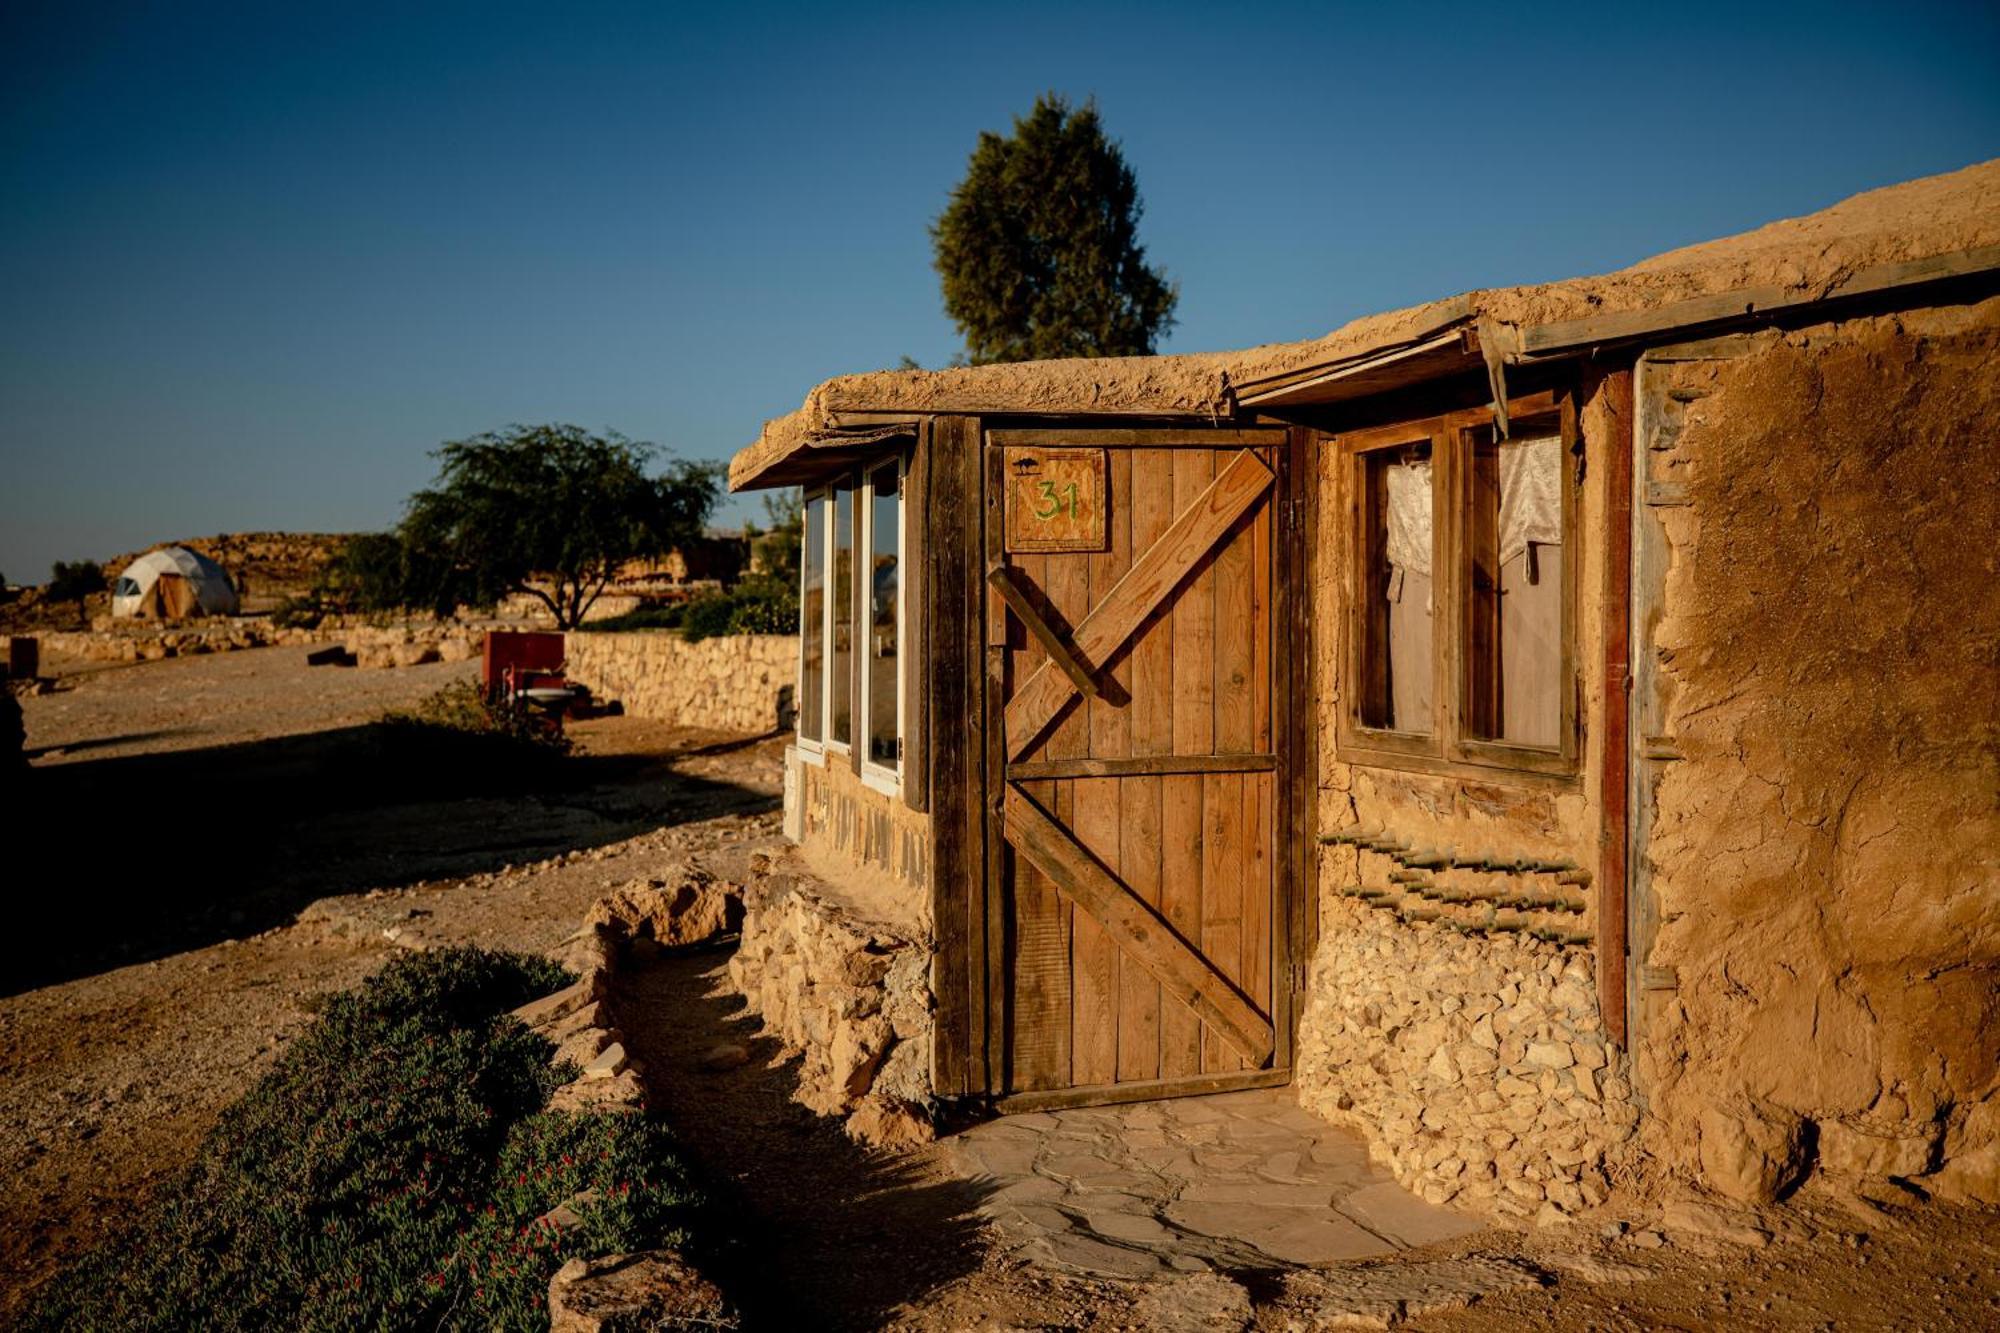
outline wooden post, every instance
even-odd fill
[[[1629,828],[1630,692],[1630,618],[1632,570],[1632,513],[1634,428],[1633,377],[1629,368],[1607,373],[1598,383],[1604,426],[1601,454],[1605,467],[1605,557],[1602,595],[1604,640],[1602,756],[1598,886],[1597,976],[1600,1006],[1607,1036],[1620,1047],[1628,1046],[1627,977],[1627,900]]]

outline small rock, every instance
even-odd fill
[[[583,1068],[581,1078],[585,1080],[599,1080],[610,1079],[625,1071],[628,1063],[628,1056],[621,1042],[614,1042],[605,1048]]]
[[[1213,1330],[1240,1333],[1251,1326],[1253,1315],[1249,1294],[1240,1284],[1217,1273],[1201,1273],[1145,1287],[1132,1310],[1139,1327],[1164,1333],[1209,1333]]]
[[[561,1267],[549,1284],[548,1307],[551,1333],[609,1333],[629,1329],[736,1329],[740,1323],[720,1291],[672,1250],[656,1250],[589,1260],[573,1259]]]

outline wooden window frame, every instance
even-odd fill
[[[1580,561],[1580,483],[1576,463],[1582,456],[1576,397],[1571,389],[1554,389],[1508,400],[1510,421],[1557,415],[1564,455],[1561,636],[1558,745],[1549,749],[1470,737],[1467,722],[1472,664],[1465,651],[1471,615],[1467,540],[1472,486],[1469,436],[1494,423],[1490,406],[1463,410],[1333,435],[1346,536],[1341,583],[1344,593],[1340,654],[1344,690],[1336,733],[1337,756],[1346,763],[1459,777],[1568,786],[1580,780],[1581,737],[1577,638]],[[1427,440],[1432,448],[1433,520],[1432,731],[1427,735],[1370,727],[1361,722],[1361,685],[1364,669],[1366,597],[1363,541],[1366,455]]]
[[[866,623],[871,630],[869,652],[856,654],[860,662],[856,746],[863,783],[892,797],[902,790],[908,715],[907,674],[901,667],[907,643],[908,601],[902,575],[907,566],[908,507],[904,501],[908,470],[904,459],[899,456],[877,462],[862,469],[855,491],[862,521],[857,532],[856,586],[857,628]],[[872,627],[872,563],[874,551],[874,491],[876,478],[887,469],[896,473],[898,588],[896,614],[897,651],[895,736],[899,754],[894,765],[882,765],[868,755],[873,736]]]
[[[830,713],[830,660],[831,524],[832,488],[830,483],[802,488],[801,501],[802,535],[799,594],[801,613],[796,692],[799,697],[799,711],[795,724],[793,744],[796,751],[811,763],[824,765]],[[806,638],[804,630],[808,567],[806,554],[810,536],[803,531],[803,525],[811,522],[814,499],[827,500],[821,532],[824,565],[822,572],[820,689],[818,735],[810,738],[803,733],[806,666]]]

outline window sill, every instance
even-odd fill
[[[794,749],[800,756],[803,761],[818,766],[824,766],[826,759],[824,749],[821,743],[798,738],[794,743]]]
[[[883,769],[864,762],[861,771],[861,778],[864,785],[870,789],[892,797],[899,795],[901,791],[901,781],[900,774],[893,770]]]
[[[1436,752],[1420,753],[1371,745],[1366,736],[1337,739],[1334,755],[1335,762],[1371,769],[1401,771],[1431,776],[1543,790],[1571,790],[1581,785],[1581,770],[1554,752],[1534,752],[1531,757],[1543,766],[1531,767],[1508,763],[1496,755],[1495,762],[1445,757]]]

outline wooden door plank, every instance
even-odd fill
[[[1003,822],[1008,841],[1043,873],[1078,907],[1110,931],[1127,954],[1153,973],[1167,994],[1196,1011],[1205,1023],[1253,1066],[1261,1066],[1272,1055],[1275,1034],[1269,1022],[1227,979],[1070,837],[1050,815],[1020,788],[1010,785],[1005,797]],[[1206,781],[1242,781],[1234,777]]]
[[[1243,774],[1221,774],[1203,776],[1203,824],[1200,953],[1234,985],[1241,984],[1242,904],[1244,885],[1246,843]],[[1204,1072],[1229,1072],[1242,1068],[1240,1046],[1211,1023],[1203,1033],[1202,1060]]]
[[[1090,605],[1092,612],[1108,598],[1129,569],[1133,550],[1130,505],[1132,459],[1130,450],[1111,450],[1107,462],[1106,551],[1088,556],[1090,576]],[[1087,697],[1085,701],[1092,757],[1129,758],[1131,733],[1130,697],[1131,663],[1128,645],[1120,645],[1109,658],[1099,660],[1100,673],[1110,685],[1107,697]]]
[[[1200,938],[1202,866],[1202,776],[1190,775],[1161,778],[1161,914],[1180,935],[1190,940]],[[1189,1077],[1200,1073],[1201,1022],[1194,1012],[1178,1004],[1164,1004],[1160,1016],[1162,1078]]]
[[[1270,751],[1273,745],[1272,592],[1273,562],[1273,532],[1280,506],[1276,502],[1263,505],[1257,510],[1252,531],[1253,557],[1251,568],[1251,680],[1253,732],[1252,748],[1260,752]]]
[[[1064,700],[1076,698],[1074,687],[1042,654],[1040,662],[1027,677],[1017,677],[1005,714],[1009,756],[1017,758],[1036,740],[1047,734],[1046,758],[1085,757],[1089,755],[1089,732],[1084,710],[1072,709],[1055,721],[1053,729],[1039,728],[1035,737],[1022,744],[1012,744],[1015,731],[1013,723],[1022,693],[1044,678],[1058,683]],[[1045,556],[1045,574],[1041,585],[1060,619],[1071,627],[1070,639],[1084,659],[1096,665],[1105,662],[1110,654],[1085,647],[1081,630],[1090,609],[1089,555],[1078,553],[1051,553]]]
[[[1072,968],[1071,1047],[1072,1080],[1080,1085],[1110,1082],[1117,1078],[1121,950],[1109,929],[1087,910],[1072,911],[1071,964]],[[1081,848],[1095,858],[1112,877],[1120,875],[1120,779],[1085,779],[1070,781],[1071,806],[1064,823]]]
[[[1126,576],[1075,629],[1074,642],[1087,661],[1105,662],[1122,649],[1133,633],[1207,555],[1274,480],[1272,472],[1251,451],[1243,451],[1226,465],[1196,503],[1184,511],[1160,541],[1134,560]],[[1043,666],[1015,692],[1006,709],[1007,750],[1016,759],[1032,746],[1076,695],[1074,685],[1052,666]],[[1068,605],[1060,602],[1053,571],[1048,590],[1069,615]],[[1073,717],[1058,724],[1059,733],[1071,725]]]
[[[1204,565],[1175,601],[1171,619],[1173,645],[1172,720],[1172,750],[1181,756],[1214,752],[1213,663],[1214,628],[1213,571]],[[1175,457],[1175,511],[1186,513],[1213,484],[1215,456],[1211,453],[1185,453]]]
[[[1172,752],[1173,650],[1166,607],[1159,609],[1137,633],[1131,651],[1131,750],[1134,755],[1160,755]],[[1174,488],[1174,453],[1164,450],[1139,450],[1133,456],[1130,501],[1131,549],[1143,552],[1157,543],[1167,530],[1176,511]]]
[[[1127,766],[1171,764],[1173,665],[1171,634],[1165,607],[1157,609],[1137,633],[1131,652],[1130,759]],[[1121,816],[1124,826],[1121,875],[1134,892],[1153,909],[1164,912],[1164,782],[1158,774],[1128,775],[1121,785]],[[1180,1006],[1163,1004],[1160,985],[1144,968],[1134,965],[1121,970],[1119,1082],[1153,1081],[1164,1077],[1162,1031],[1170,1009],[1191,1032],[1199,1027],[1194,1015]],[[1175,517],[1173,451],[1144,449],[1133,451],[1129,504],[1131,550],[1145,551],[1163,537]]]
[[[1241,987],[1254,1004],[1267,1013],[1276,1013],[1272,992],[1274,786],[1272,773],[1252,773],[1243,775],[1248,854],[1244,882]]]
[[[1156,912],[1161,907],[1161,778],[1148,776],[1118,779],[1118,815],[1121,833],[1119,874],[1132,892]],[[1117,1055],[1118,1081],[1152,1080],[1160,1077],[1160,985],[1144,968],[1121,958]]]
[[[1070,970],[1069,906],[1032,861],[1015,852],[1012,879],[1014,904],[1011,958],[1011,1065],[1007,1086],[1013,1092],[1059,1088],[1071,1085],[1069,976]],[[1054,803],[1056,783],[1032,784],[1037,800]]]
[[[1204,566],[1174,600],[1170,620],[1172,648],[1171,685],[1171,749],[1178,756],[1214,752],[1213,668],[1213,572]],[[1169,778],[1162,783],[1163,915],[1186,939],[1200,940],[1203,884],[1203,779]],[[1166,1005],[1162,1012],[1162,1077],[1189,1077],[1202,1072],[1202,1026],[1195,1014],[1181,1005]],[[1215,453],[1188,451],[1174,455],[1174,511],[1185,512],[1214,481]]]

